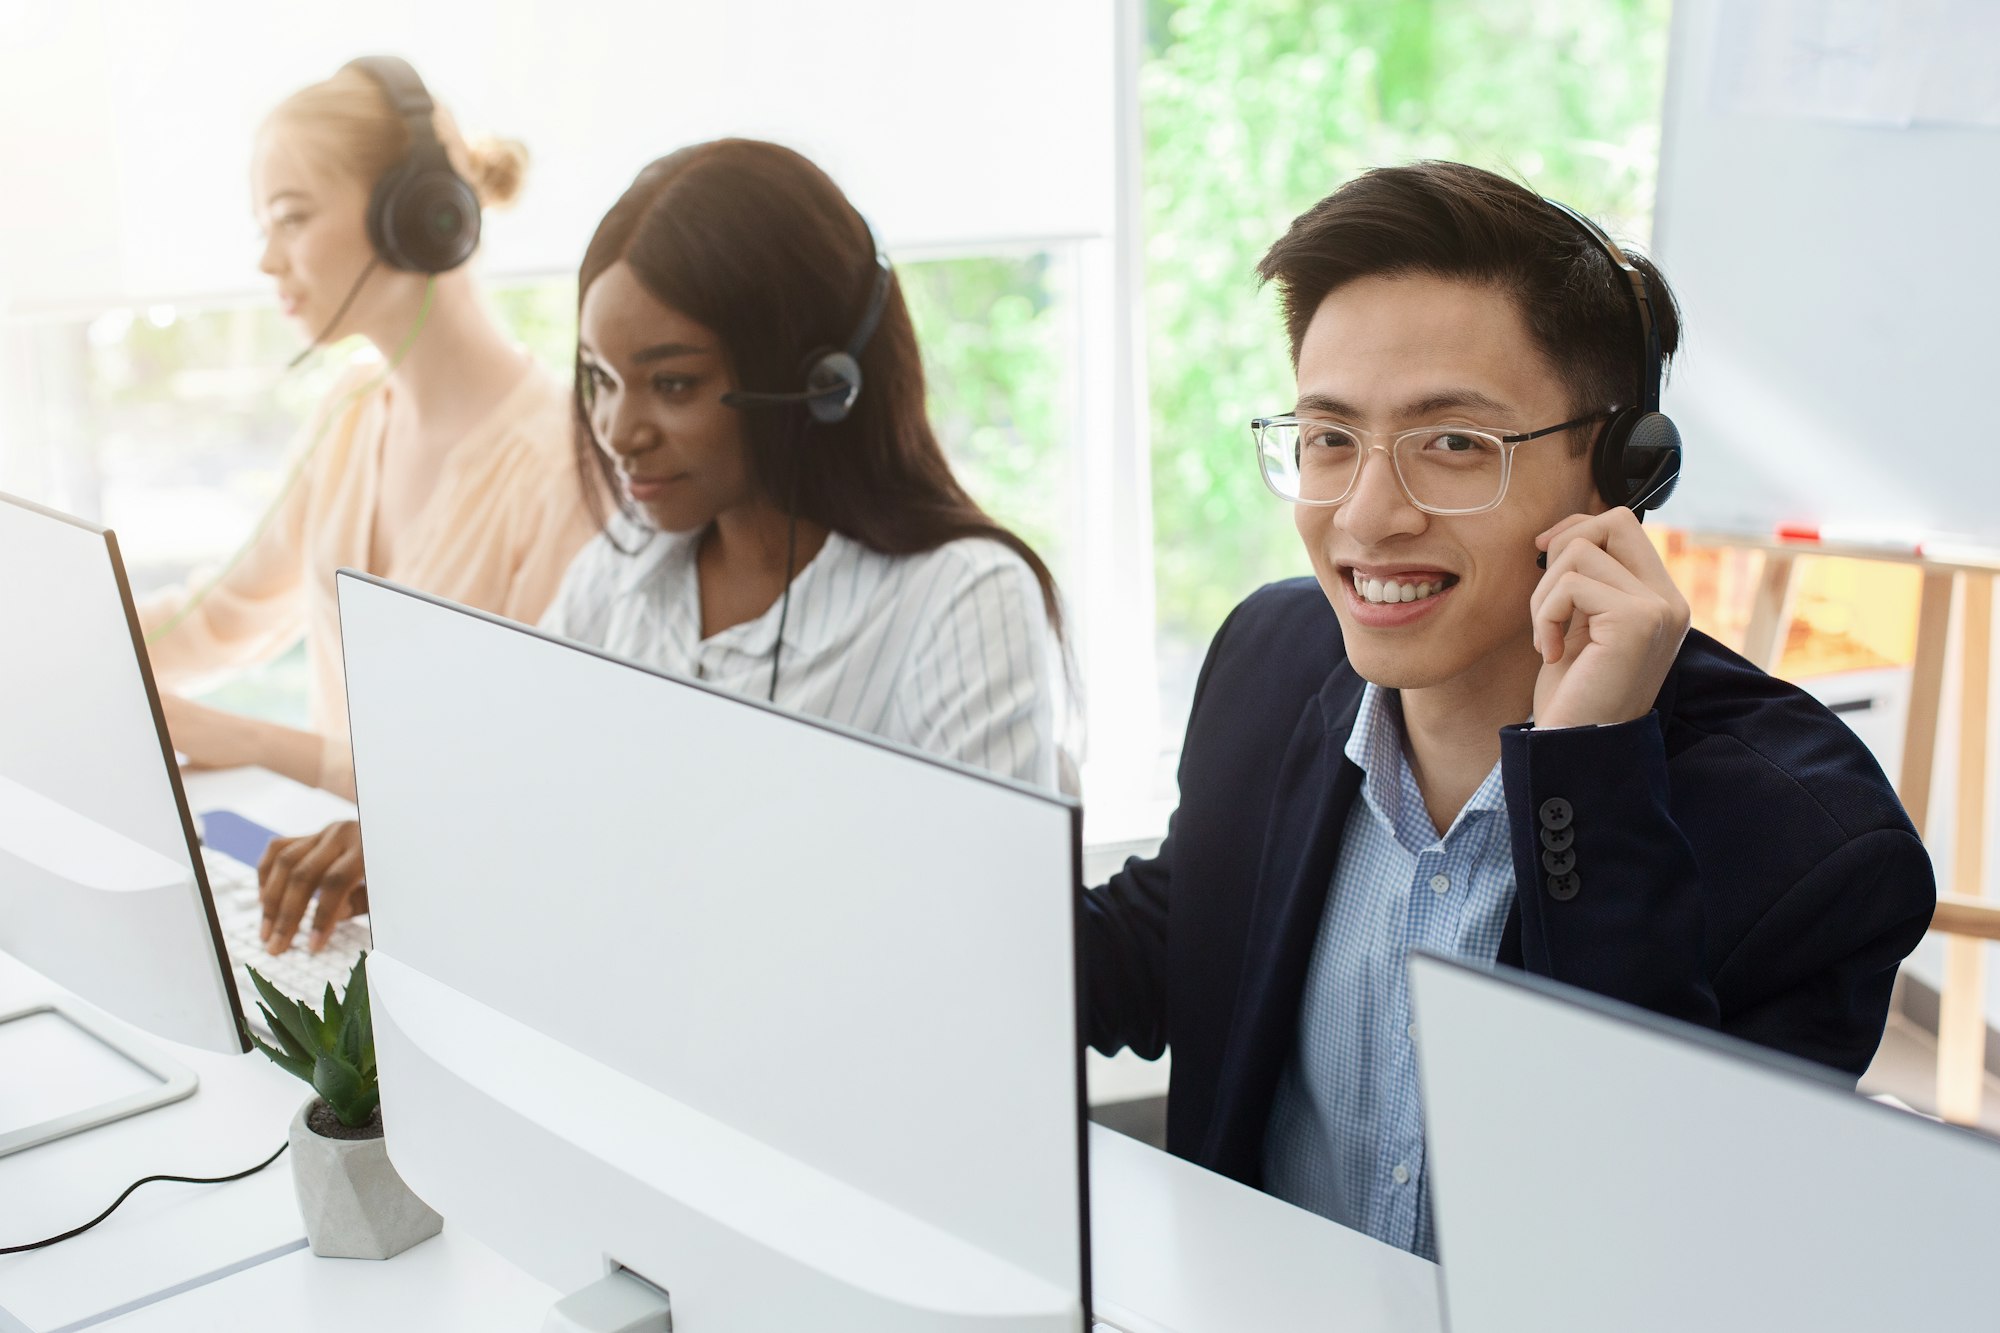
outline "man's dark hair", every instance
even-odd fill
[[[1426,273],[1495,287],[1513,296],[1533,339],[1571,393],[1576,414],[1635,403],[1643,356],[1630,283],[1600,246],[1571,219],[1519,183],[1465,164],[1429,161],[1368,171],[1342,186],[1296,219],[1257,266],[1262,281],[1278,283],[1294,365],[1308,325],[1327,294],[1358,278]],[[1645,277],[1663,356],[1671,356],[1679,342],[1679,306],[1659,270],[1627,249],[1627,256]]]

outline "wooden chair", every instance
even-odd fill
[[[1923,567],[1916,648],[1897,791],[1920,835],[1926,831],[1956,582],[1962,586],[1959,599],[1961,683],[1960,734],[1956,768],[1954,853],[1949,891],[1942,894],[1930,928],[1945,939],[1945,971],[1940,991],[1937,1082],[1939,1115],[1953,1123],[1974,1124],[1980,1119],[1988,1028],[1984,1011],[1987,943],[2000,939],[2000,905],[1984,897],[1987,840],[1987,772],[1994,582],[2000,566],[1931,560],[1915,554],[1904,561]],[[1775,672],[1789,625],[1796,588],[1795,553],[1769,545],[1746,636],[1746,657]],[[1845,554],[1881,560],[1880,552],[1821,550],[1812,554]]]

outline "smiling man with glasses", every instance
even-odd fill
[[[1658,410],[1658,380],[1679,339],[1678,308],[1655,268],[1624,254],[1583,217],[1492,174],[1452,163],[1367,172],[1300,217],[1259,266],[1282,295],[1299,393],[1293,411],[1253,421],[1257,466],[1292,512],[1316,575],[1258,591],[1218,631],[1201,676],[1180,765],[1181,800],[1165,845],[1087,896],[1086,979],[1092,1044],[1174,1056],[1167,1144],[1176,1153],[1422,1255],[1434,1252],[1405,960],[1415,946],[1524,968],[1860,1075],[1879,1044],[1896,967],[1925,931],[1936,898],[1929,858],[1875,761],[1847,727],[1796,687],[1774,680],[1700,633],[1637,516],[1666,499],[1679,472],[1680,442]]]

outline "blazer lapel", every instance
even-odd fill
[[[1300,1000],[1348,813],[1360,789],[1362,773],[1343,753],[1355,722],[1363,685],[1344,661],[1303,710],[1283,760],[1256,878],[1241,973],[1222,1060],[1215,1108],[1200,1161],[1209,1168],[1254,1185],[1260,1176],[1263,1135],[1278,1080],[1295,1034]]]

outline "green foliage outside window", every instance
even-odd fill
[[[962,483],[983,507],[1031,544],[1061,579],[1066,575],[1070,511],[1070,335],[1050,255],[990,257],[921,262],[898,267],[923,354],[931,419]]]
[[[1287,510],[1265,491],[1255,466],[1248,419],[1290,406],[1294,391],[1276,299],[1256,287],[1254,263],[1297,214],[1363,169],[1425,158],[1453,158],[1500,171],[1608,221],[1614,234],[1642,240],[1649,234],[1666,45],[1666,0],[1154,0],[1148,12],[1149,52],[1142,74],[1147,290],[1156,569],[1162,647],[1169,656],[1199,650],[1230,608],[1263,581],[1308,570]]]

